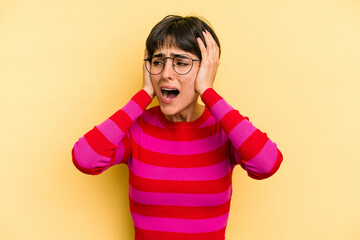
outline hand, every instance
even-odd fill
[[[208,88],[212,88],[215,78],[216,74],[219,64],[219,48],[217,44],[211,34],[206,30],[203,34],[206,43],[207,49],[203,42],[200,38],[197,38],[198,43],[201,51],[202,59],[199,71],[198,72],[197,78],[195,82],[195,90],[202,95],[204,91]]]
[[[154,98],[155,95],[153,85],[152,85],[150,73],[147,71],[145,66],[146,62],[147,61],[144,61],[143,68],[143,89],[152,97],[150,98]],[[144,59],[147,59],[148,57],[148,53],[146,49],[145,50],[144,55]]]

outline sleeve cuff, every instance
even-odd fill
[[[209,109],[217,102],[223,98],[212,88],[209,88],[205,90],[201,96],[201,98],[204,103]]]
[[[138,104],[140,108],[144,111],[148,105],[152,102],[152,100],[151,96],[143,89],[138,92],[132,97],[132,100]]]

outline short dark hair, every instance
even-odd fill
[[[210,26],[210,24],[204,19],[200,19],[199,17],[191,16],[183,17],[176,15],[168,15],[155,25],[151,31],[146,41],[146,48],[148,52],[148,56],[151,58],[156,50],[166,45],[173,46],[177,47],[183,50],[195,54],[201,60],[201,52],[197,42],[197,39],[199,36],[206,46],[205,40],[203,36],[202,31],[206,30],[212,35],[218,46],[220,51],[220,43],[214,31]]]

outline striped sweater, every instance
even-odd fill
[[[196,120],[192,122],[172,122],[167,120],[158,106],[145,111],[152,99],[144,90],[139,91],[125,106],[105,121],[88,132],[75,143],[72,153],[74,165],[81,171],[88,174],[99,174],[114,165],[121,163],[127,164],[129,171],[129,194],[130,210],[135,230],[135,240],[176,240],[180,239],[195,240],[223,240],[228,219],[232,190],[232,170],[238,164],[245,169],[250,177],[257,179],[267,178],[276,172],[282,161],[282,155],[275,144],[266,135],[255,127],[211,88],[205,91],[201,97],[206,107],[204,113]]]

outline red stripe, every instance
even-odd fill
[[[248,175],[253,178],[259,180],[267,178],[273,175],[279,168],[282,162],[283,158],[283,156],[281,152],[277,149],[277,158],[275,163],[272,169],[272,170],[265,174],[261,174],[249,172],[248,171]]]
[[[209,88],[202,94],[201,98],[202,100],[206,105],[209,109],[217,102],[223,98],[218,94],[216,93],[214,89],[210,88]]]
[[[221,240],[225,239],[225,230],[226,228],[221,229],[217,231],[206,233],[184,233],[166,232],[154,231],[141,229],[134,226],[135,230],[135,240],[185,240],[183,239],[190,240]]]
[[[88,143],[93,150],[97,153],[103,156],[110,157],[113,155],[113,151],[117,146],[111,143],[100,131],[97,127],[95,127],[83,136],[85,137],[85,138]]]
[[[229,146],[228,142],[227,142],[215,150],[209,152],[197,154],[187,155],[172,155],[155,152],[144,148],[139,145],[133,140],[131,141],[132,147],[132,154],[133,158],[150,165],[166,167],[184,168],[195,167],[203,167],[213,165],[219,163],[228,158],[229,154]]]
[[[166,180],[159,180],[143,178],[135,175],[130,169],[129,172],[129,184],[134,188],[141,191],[150,192],[175,193],[197,193],[201,194],[212,193],[220,193],[226,191],[230,187],[231,183],[231,172],[224,177],[219,179],[206,181],[188,181]]]
[[[121,163],[125,163],[127,164],[129,157],[130,159],[131,150],[130,152],[131,147],[129,138],[126,134],[122,140],[122,143],[124,147],[124,151],[125,151],[121,160]]]
[[[230,158],[232,163],[236,165],[237,164],[241,164],[241,160],[239,155],[235,148],[232,146],[231,145],[230,152]]]
[[[169,218],[195,219],[200,219],[217,217],[225,214],[229,212],[230,206],[230,200],[225,203],[218,206],[204,207],[175,206],[150,205],[146,205],[144,204],[138,203],[131,199],[129,199],[130,203],[130,211],[144,216],[160,217]]]
[[[144,110],[145,110],[147,106],[151,103],[152,99],[146,91],[142,89],[134,95],[131,99],[138,104],[141,109]]]
[[[154,117],[159,118],[159,111],[162,111],[157,108],[161,108],[160,107],[159,105],[156,106],[149,109],[147,109],[145,113],[150,115],[152,116],[156,116]]]
[[[124,132],[127,132],[130,127],[131,127],[133,123],[130,117],[121,109],[114,114],[110,117],[111,120],[115,122],[118,127]]]
[[[244,119],[245,118],[241,115],[240,115],[238,111],[234,109],[234,110],[229,111],[221,120],[220,123],[223,128],[224,132],[225,130],[226,135],[230,135],[229,134],[234,127]]]
[[[246,162],[250,160],[258,154],[264,146],[268,140],[268,138],[266,134],[257,129],[251,135],[238,149],[238,151],[240,155],[243,162]]]
[[[113,166],[115,162],[116,158],[116,153],[114,150],[114,153],[109,163],[109,167]]]
[[[143,121],[141,127],[144,133],[156,138],[171,141],[190,141],[202,139],[217,134],[220,130],[218,124],[215,124],[207,127],[201,128],[169,128],[159,127],[152,125],[145,121]]]

